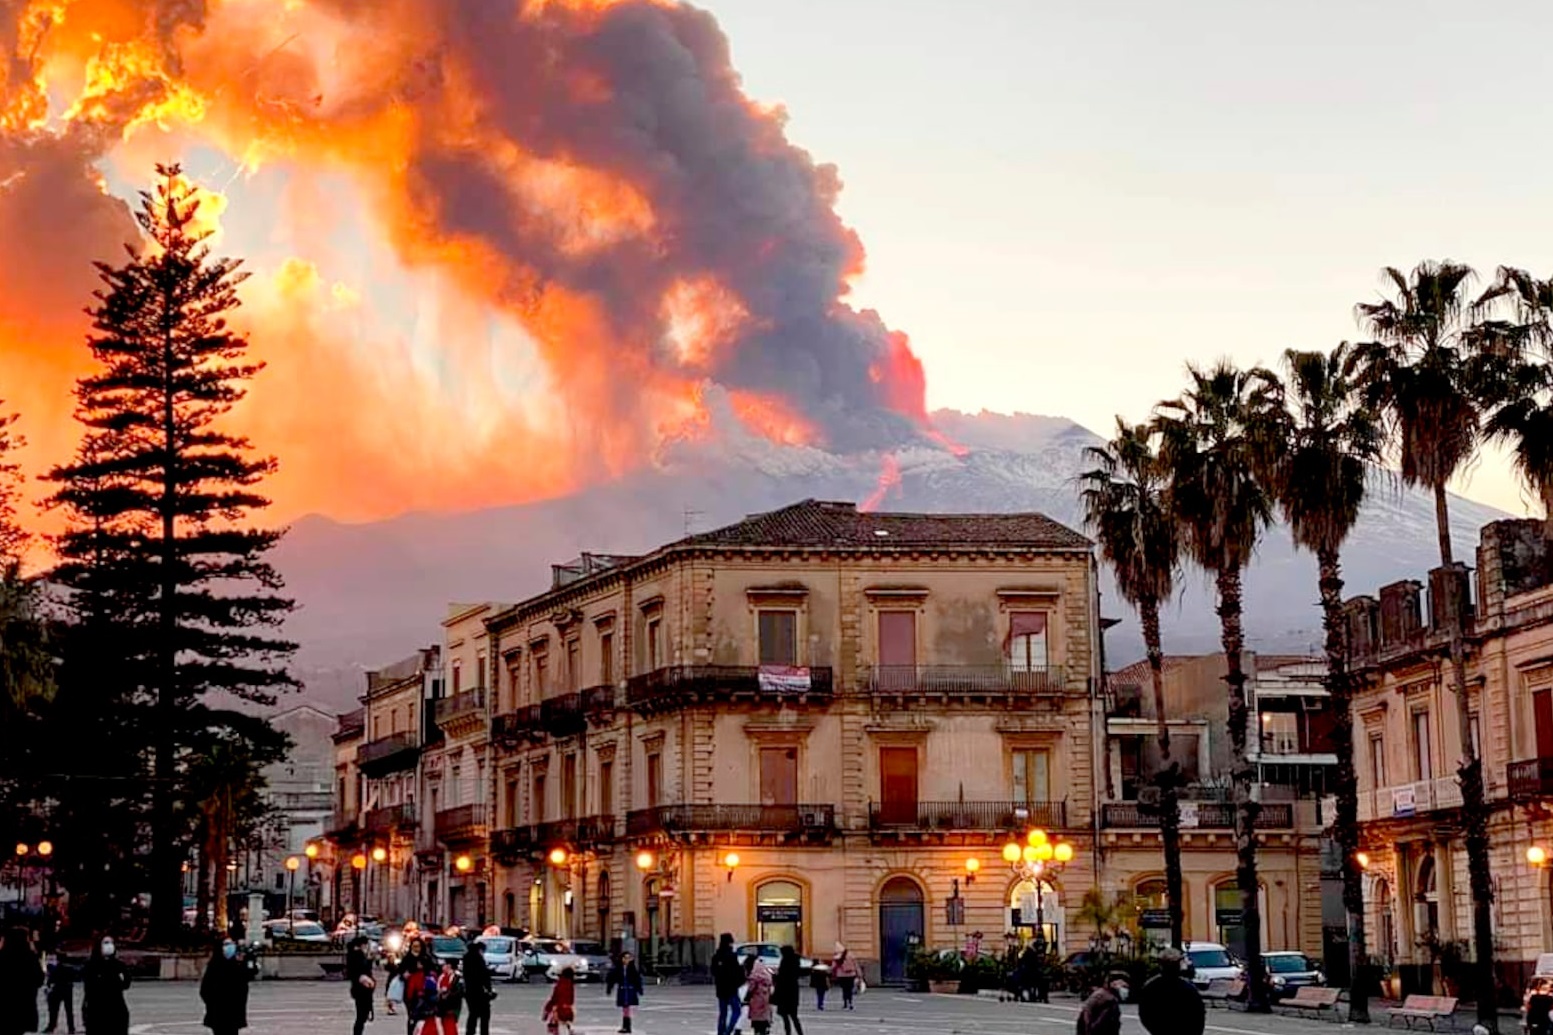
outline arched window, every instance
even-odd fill
[[[758,941],[794,946],[799,952],[803,952],[803,890],[797,883],[782,879],[768,880],[755,888],[756,932]]]
[[[1171,933],[1166,880],[1162,876],[1140,880],[1133,888],[1134,906],[1137,913],[1141,944],[1162,948],[1169,947]]]
[[[1439,900],[1436,869],[1434,855],[1430,853],[1423,856],[1419,863],[1414,881],[1415,927],[1417,934],[1421,937],[1431,934],[1437,935],[1439,926]]]
[[[1010,892],[1007,924],[1008,930],[1018,932],[1020,942],[1035,941],[1060,948],[1063,943],[1061,937],[1064,917],[1058,888],[1050,880],[1042,880],[1039,885],[1027,880],[1016,883]]]
[[[1397,943],[1395,914],[1389,882],[1384,879],[1377,879],[1374,889],[1374,898],[1378,920],[1378,952],[1383,959],[1396,960],[1398,950]]]

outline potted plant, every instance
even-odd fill
[[[923,989],[938,994],[954,994],[959,991],[962,965],[958,952],[952,950],[932,951],[918,948],[908,961],[907,976],[909,984],[915,989]]]

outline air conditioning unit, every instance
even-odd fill
[[[811,809],[800,811],[800,825],[806,828],[825,828],[828,824],[827,812],[823,809]]]

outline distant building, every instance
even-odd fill
[[[292,745],[285,759],[264,768],[266,782],[265,799],[273,813],[264,835],[247,859],[243,874],[249,891],[262,891],[271,902],[283,908],[286,894],[294,887],[296,908],[321,908],[329,904],[321,869],[306,862],[306,845],[320,843],[330,825],[333,809],[333,735],[338,723],[337,715],[305,704],[283,709],[268,717],[269,725],[291,737]],[[293,882],[285,863],[292,855],[302,859]]]

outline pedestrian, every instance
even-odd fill
[[[754,1035],[770,1035],[772,1012],[773,977],[769,968],[758,957],[753,955],[747,958],[744,967],[746,986],[744,1003],[747,1008]]]
[[[55,1033],[61,1006],[64,1010],[69,1035],[75,1035],[74,995],[73,991],[77,970],[55,951],[47,956],[45,987],[45,997],[48,1008],[48,1025],[44,1033]]]
[[[227,937],[215,947],[201,980],[199,994],[205,1008],[203,1025],[211,1030],[212,1035],[236,1035],[247,1026],[246,1010],[249,993],[249,973],[245,961],[238,958],[237,943]]]
[[[1202,997],[1194,985],[1182,976],[1183,956],[1179,950],[1170,947],[1160,955],[1160,972],[1144,984],[1138,996],[1139,1021],[1151,1035],[1203,1035],[1205,1028],[1205,1009]]]
[[[0,1035],[19,1035],[39,1029],[38,992],[44,982],[44,971],[41,961],[33,950],[29,932],[22,927],[13,927],[0,936]]]
[[[544,1006],[542,1015],[550,1035],[558,1035],[564,1025],[567,1035],[572,1035],[572,1029],[575,1019],[575,970],[569,966],[562,969],[548,999]]]
[[[606,987],[606,993],[613,989],[616,997],[616,1005],[622,1010],[622,1022],[619,1033],[631,1033],[634,1010],[639,1005],[644,988],[642,976],[632,953],[622,952],[618,963],[611,971]]]
[[[363,1035],[366,1023],[374,1018],[373,1005],[376,984],[373,974],[373,964],[368,952],[369,941],[366,937],[357,935],[348,942],[345,966],[345,977],[349,987],[349,992],[355,1008],[353,1035]]]
[[[837,942],[835,955],[832,961],[831,975],[841,992],[844,1010],[853,1010],[857,979],[860,975],[860,970],[856,961],[851,956],[849,950],[843,945]]]
[[[816,1007],[819,1012],[824,1010],[825,998],[830,986],[830,975],[829,968],[823,964],[816,963],[811,967],[810,976],[810,985],[816,995]]]
[[[437,981],[437,1015],[442,1035],[458,1035],[458,1023],[464,999],[464,986],[455,962],[450,959],[443,961]]]
[[[717,1035],[730,1035],[738,1031],[741,1012],[740,990],[745,981],[745,970],[734,950],[734,936],[725,932],[720,936],[719,945],[710,962],[710,970],[718,1003],[718,1016]]]
[[[493,975],[485,958],[486,944],[476,940],[469,945],[463,961],[463,978],[465,997],[469,1011],[465,1035],[490,1035],[491,1002],[497,997],[493,985]]]
[[[95,944],[83,974],[82,1018],[84,1031],[89,1035],[129,1035],[129,1015],[124,993],[131,983],[127,969],[117,956],[115,941],[106,935]]]
[[[409,956],[405,962],[405,1002],[409,1035],[440,1035],[440,1026],[437,1015],[437,975],[426,967],[419,956]]]
[[[1109,975],[1105,984],[1095,990],[1084,1003],[1077,1020],[1076,1035],[1120,1035],[1121,1025],[1121,1002],[1127,997],[1128,985],[1128,976],[1121,972],[1114,972]]]
[[[238,910],[237,919],[229,924],[227,936],[240,946],[244,944],[247,938],[247,925],[249,916],[247,908]]]
[[[801,970],[800,960],[792,945],[784,945],[781,949],[780,960],[773,984],[773,1004],[783,1023],[785,1035],[803,1035],[803,1028],[797,1015],[799,1006]]]

